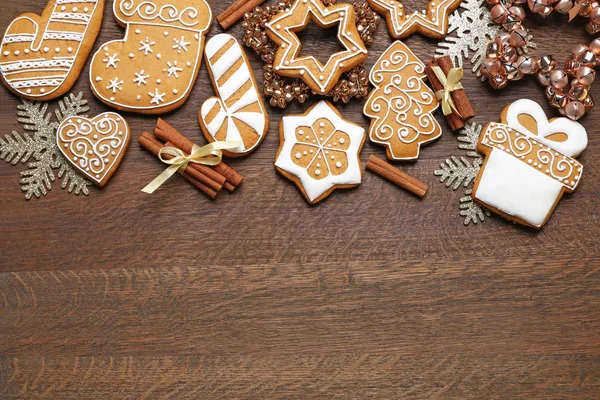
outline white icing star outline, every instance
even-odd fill
[[[275,55],[275,69],[279,74],[290,77],[302,79],[311,89],[321,93],[326,93],[332,90],[343,72],[348,71],[366,60],[368,52],[356,27],[354,8],[349,4],[339,4],[327,7],[319,0],[298,0],[289,10],[276,16],[265,26],[267,34],[279,47]],[[302,46],[301,42],[295,32],[300,31],[308,26],[311,16],[315,18],[321,26],[328,27],[339,24],[338,39],[346,50],[331,55],[327,63],[323,66],[314,56],[298,57]],[[299,15],[304,15],[302,20],[298,25],[292,22]]]
[[[442,38],[447,34],[449,14],[455,10],[463,0],[430,0],[424,13],[416,11],[407,14],[401,1],[393,0],[366,0],[377,12],[384,14],[390,30],[390,35],[395,39],[402,39],[410,36],[411,32],[415,26],[417,31],[428,37],[435,38]]]
[[[362,179],[361,172],[360,155],[366,136],[363,128],[340,117],[335,108],[329,103],[321,100],[302,115],[287,116],[283,118],[281,124],[282,140],[275,165],[279,169],[299,178],[298,186],[303,189],[311,204],[315,204],[322,196],[332,191],[338,186],[359,185]],[[326,119],[334,126],[335,130],[346,133],[350,139],[350,145],[345,152],[347,155],[348,167],[345,172],[339,175],[330,174],[325,178],[318,180],[313,179],[309,174],[307,169],[295,164],[292,159],[292,151],[295,145],[299,143],[296,136],[297,127],[311,126],[320,119]]]

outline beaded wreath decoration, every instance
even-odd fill
[[[519,49],[527,45],[528,31],[522,24],[525,18],[523,6],[526,0],[487,0],[491,7],[492,20],[498,24],[502,24],[506,32],[502,32],[487,46],[485,58],[481,68],[481,73],[496,90],[505,87],[509,81],[520,80],[525,75],[535,75],[540,84],[545,87],[545,94],[550,104],[562,114],[573,120],[577,120],[594,107],[594,102],[589,92],[591,85],[595,78],[595,67],[600,65],[600,39],[594,39],[589,46],[579,44],[573,48],[563,68],[557,67],[557,61],[550,55],[539,57],[520,54]],[[578,16],[587,18],[586,29],[591,35],[600,32],[600,7],[598,1],[588,0],[527,0],[527,6],[533,12],[546,17],[554,11],[569,15],[569,21]]]
[[[291,102],[295,100],[303,104],[314,93],[301,79],[284,78],[276,72],[274,67],[275,57],[278,47],[276,43],[270,39],[266,32],[265,25],[277,15],[287,11],[295,4],[295,0],[284,0],[274,5],[260,6],[245,14],[242,26],[244,31],[242,42],[248,47],[254,49],[265,63],[264,70],[264,94],[272,106],[284,109]],[[352,99],[360,99],[368,96],[369,83],[368,76],[363,64],[361,64],[344,73],[332,90],[324,95],[336,102],[348,103]],[[362,41],[368,46],[373,43],[373,35],[382,19],[369,6],[365,1],[361,0],[353,3],[356,20],[356,25]],[[327,6],[335,5],[338,0],[322,0],[323,4]]]

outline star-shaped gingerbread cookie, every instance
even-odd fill
[[[348,71],[365,61],[367,57],[367,50],[356,27],[354,8],[349,4],[340,4],[327,7],[319,0],[297,0],[294,5],[284,12],[277,15],[265,26],[267,34],[279,47],[275,55],[274,65],[276,73],[288,77],[301,79],[316,93],[327,93],[333,89],[343,73]],[[325,65],[318,61],[315,57],[309,56],[300,57],[301,42],[296,33],[306,28],[311,20],[321,27],[326,28],[339,25],[338,39],[346,50],[332,54]]]
[[[425,10],[408,12],[404,8],[402,1],[392,0],[367,0],[370,6],[379,13],[385,15],[389,31],[392,37],[396,39],[403,39],[418,31],[427,37],[441,39],[447,34],[449,14],[452,12],[461,4],[462,0],[430,0]]]
[[[361,184],[361,169],[359,156],[365,141],[365,130],[361,127],[342,118],[338,111],[329,103],[321,100],[304,114],[284,117],[280,125],[280,146],[275,163],[276,169],[287,178],[294,181],[304,196],[310,204],[315,204],[324,199],[337,188],[350,188]]]

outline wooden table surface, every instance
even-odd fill
[[[442,139],[425,148],[419,161],[401,168],[430,185],[428,196],[422,201],[367,172],[359,189],[336,192],[316,208],[308,205],[293,184],[277,174],[272,164],[279,143],[277,128],[283,112],[270,109],[272,129],[262,145],[252,156],[229,163],[247,178],[238,192],[211,201],[176,176],[151,197],[139,191],[165,167],[137,145],[140,132],[152,129],[156,118],[125,114],[132,127],[133,141],[119,170],[104,190],[92,188],[89,197],[69,195],[56,181],[46,197],[25,201],[18,175],[27,165],[0,164],[0,398],[90,398],[105,399],[162,398],[508,398],[600,398],[600,292],[599,217],[600,109],[594,110],[581,121],[588,128],[590,145],[580,159],[588,169],[576,194],[566,196],[541,233],[521,228],[494,216],[478,226],[464,227],[456,205],[463,192],[447,190],[432,173],[447,156],[459,153],[456,139],[437,112],[445,131]],[[538,101],[551,113],[541,89],[532,77],[497,93],[468,73],[463,82],[478,112],[475,122],[496,121],[505,104],[525,96]],[[553,51],[563,63],[571,46],[590,41],[583,29],[558,17],[545,22],[532,17],[526,22],[535,34],[540,54]],[[205,67],[186,105],[164,118],[197,142],[203,143],[196,116],[200,104],[213,93]],[[2,134],[22,130],[15,115],[18,98],[0,89]],[[42,12],[42,0],[2,1],[1,29],[22,11]],[[114,21],[109,0],[97,45],[123,37],[123,30]],[[87,67],[72,91],[83,91],[90,104],[90,116],[109,110],[90,93]],[[425,61],[432,57],[437,42],[416,35],[404,41]],[[313,31],[307,34],[306,53],[325,55],[336,47]],[[369,53],[369,69],[391,42],[383,24]],[[339,108],[345,117],[367,128],[360,100]],[[367,142],[361,157],[364,164],[370,154],[384,156],[383,148]],[[300,113],[317,99],[290,107],[285,113]],[[248,52],[260,82],[262,64]],[[213,1],[215,15],[224,9],[230,1]],[[600,99],[599,83],[591,91]],[[239,37],[241,25],[230,31]],[[211,35],[221,31],[215,23]]]

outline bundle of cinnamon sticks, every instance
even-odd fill
[[[475,117],[475,112],[463,88],[452,91],[451,96],[456,110],[453,110],[451,114],[447,115],[446,118],[451,130],[455,131],[464,128],[466,120]],[[447,76],[454,67],[453,61],[450,56],[436,57],[430,62],[427,65],[425,72],[430,83],[434,91],[436,92],[444,90],[444,86],[433,71],[433,67],[439,66],[443,73]]]
[[[243,177],[230,167],[223,162],[221,162],[215,166],[209,166],[193,163],[189,163],[182,175],[185,179],[213,200],[224,189],[229,192],[233,192],[243,181]],[[164,147],[174,147],[189,155],[192,150],[194,143],[181,134],[173,127],[163,120],[159,118],[154,130],[154,134],[145,131],[140,137],[138,141],[142,147],[158,157],[160,150]],[[169,155],[163,155],[164,159],[170,159]]]

